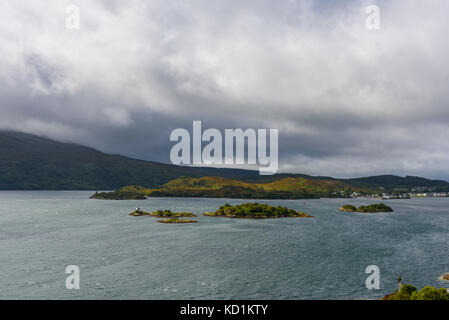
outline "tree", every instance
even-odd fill
[[[408,284],[404,284],[403,286],[402,284],[400,291],[395,290],[394,294],[393,294],[387,299],[390,300],[411,300],[411,296],[415,291],[416,293],[417,289],[415,286]]]
[[[399,291],[409,296],[410,296],[414,293],[413,292],[417,291],[417,288],[414,286],[410,284],[404,284],[403,286],[402,284],[401,291]]]
[[[422,289],[419,292],[416,287],[412,285],[408,284],[404,284],[399,291],[395,290],[393,294],[389,295],[387,299],[390,300],[449,300],[449,292],[444,288],[437,289],[431,286],[427,286]],[[400,284],[400,277],[398,277],[398,281]]]
[[[437,290],[440,300],[449,300],[449,294],[448,289],[444,288],[441,288]]]
[[[442,288],[437,290],[435,287],[431,286],[426,286],[418,292],[414,292],[412,295],[412,300],[449,300],[449,294],[448,294],[446,289]]]

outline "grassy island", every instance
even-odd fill
[[[196,223],[199,222],[194,220],[188,219],[184,219],[172,218],[168,218],[170,219],[159,220],[158,222],[162,223],[173,224],[179,224],[192,223]]]
[[[115,200],[142,200],[151,197],[192,197],[215,198],[254,199],[317,199],[322,197],[337,198],[348,198],[355,192],[358,194],[369,194],[376,191],[364,188],[354,187],[344,181],[313,179],[309,179],[302,177],[287,177],[281,176],[277,177],[240,180],[215,176],[205,176],[198,178],[182,176],[156,187],[148,188],[140,186],[127,186],[111,192],[106,192],[96,193],[90,197],[94,199]]]
[[[149,216],[161,218],[168,218],[189,217],[195,217],[197,216],[192,213],[188,212],[173,212],[169,210],[158,210],[154,212],[147,212],[143,211],[138,208],[135,209],[137,210],[135,210],[128,215],[137,216]]]
[[[130,213],[129,214],[129,215],[134,216],[151,216],[151,213],[149,212],[143,211],[138,208],[135,208],[137,209]]]
[[[206,216],[224,217],[233,218],[247,218],[258,219],[277,218],[296,217],[300,218],[313,217],[303,212],[298,212],[292,209],[289,209],[285,207],[277,206],[276,207],[265,204],[253,203],[245,203],[240,205],[232,206],[230,204],[226,204],[222,206],[214,212],[208,212],[203,214]]]
[[[344,205],[338,210],[348,212],[355,212],[357,211],[357,207],[356,207],[352,205]]]
[[[114,191],[112,192],[104,192],[96,193],[90,197],[91,199],[110,200],[144,200],[147,198],[144,193],[132,192],[118,191]]]
[[[378,204],[373,204],[365,206],[361,206],[358,208],[352,205],[344,205],[340,208],[339,209],[340,211],[351,212],[375,213],[382,212],[393,212],[393,209],[385,204],[380,203]]]

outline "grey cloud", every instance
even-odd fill
[[[192,120],[202,120],[204,127],[225,128],[280,128],[280,170],[320,175],[353,176],[387,173],[410,174],[447,178],[449,154],[447,139],[449,114],[447,84],[449,73],[449,43],[444,41],[449,24],[446,17],[449,4],[445,1],[376,1],[381,9],[381,31],[370,31],[364,28],[364,8],[370,1],[220,1],[78,1],[82,29],[72,32],[64,27],[65,5],[59,1],[49,1],[45,11],[32,0],[0,4],[0,79],[0,127],[21,130],[88,145],[106,151],[144,159],[169,162],[169,133],[177,127],[191,128]]]

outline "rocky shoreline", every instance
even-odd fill
[[[199,222],[195,220],[185,219],[170,218],[170,219],[159,220],[158,222],[160,223],[173,224],[184,224],[193,223],[197,223]]]
[[[173,212],[169,210],[158,210],[154,212],[149,212],[143,211],[139,208],[137,208],[128,215],[135,216],[150,216],[160,218],[170,218],[191,217],[196,217],[196,215],[192,213],[188,212]]]
[[[258,216],[254,216],[248,215],[248,216],[228,215],[217,215],[212,212],[207,212],[202,215],[206,216],[215,217],[220,217],[238,219],[272,219],[291,218],[313,218],[313,216],[304,213],[304,215],[288,216],[266,216],[262,215]]]

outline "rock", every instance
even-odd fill
[[[349,212],[353,212],[357,211],[357,208],[355,206],[351,205],[344,205],[338,209],[341,211]]]

